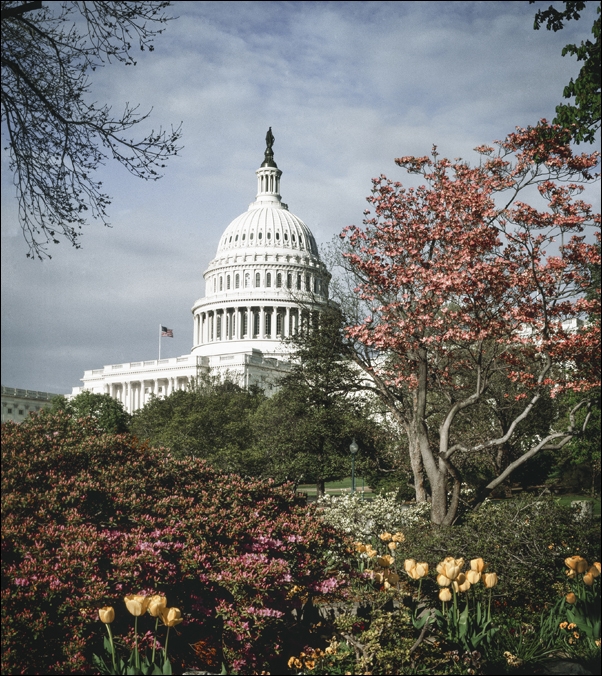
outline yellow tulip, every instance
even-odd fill
[[[481,573],[473,569],[467,571],[466,576],[467,580],[472,584],[477,584],[479,581],[481,577]]]
[[[143,615],[147,610],[150,598],[143,595],[127,595],[124,599],[126,606],[128,610],[132,615],[137,617]]]
[[[399,532],[397,532],[392,536],[392,540],[398,543],[401,543],[405,541],[405,537],[403,533]]]
[[[410,571],[416,567],[416,561],[413,559],[406,559],[404,562],[404,567],[405,571],[409,573]]]
[[[451,600],[452,596],[452,595],[449,589],[445,588],[443,588],[439,593],[439,599],[444,602],[447,602]]]
[[[462,568],[455,563],[449,563],[444,566],[443,573],[445,576],[451,580],[455,580],[459,576]]]
[[[315,668],[315,661],[310,659],[306,659],[305,662],[305,668],[311,671],[312,670]]]
[[[448,578],[445,575],[442,574],[438,575],[436,580],[438,585],[443,587],[447,587],[451,584],[452,580]]]
[[[572,556],[565,559],[565,565],[569,568],[576,571],[578,573],[584,573],[588,568],[588,563],[583,557],[579,556]]]
[[[397,547],[397,543],[393,541],[392,541],[388,543],[388,548],[392,551],[394,551]]]
[[[454,563],[455,565],[455,560],[451,557],[446,557],[443,561],[438,564],[436,568],[437,572],[441,574],[445,574],[444,572],[445,566],[449,563]]]
[[[160,595],[150,596],[148,607],[148,612],[151,616],[155,617],[159,617],[163,608],[166,608],[167,604],[167,600],[166,597]]]
[[[113,607],[103,607],[98,610],[100,620],[105,624],[109,624],[113,622],[115,618],[115,613]]]
[[[470,561],[471,570],[479,573],[483,573],[487,566],[482,558],[479,557]]]
[[[165,626],[171,627],[175,626],[183,621],[180,610],[177,608],[163,608],[161,612],[161,618]]]
[[[567,603],[572,604],[573,604],[576,602],[577,598],[575,594],[571,592],[572,593],[568,593],[565,598]]]
[[[594,577],[591,573],[587,573],[583,575],[583,582],[588,586],[592,586],[594,582]]]
[[[356,542],[355,541],[354,546],[357,552],[361,553],[365,552],[367,548],[366,545],[360,542]]]
[[[483,583],[486,588],[492,588],[497,585],[498,579],[497,574],[493,572],[494,573],[485,573],[483,576]]]
[[[415,567],[415,569],[417,572],[419,578],[423,577],[427,575],[429,571],[429,567],[427,562],[418,562]]]
[[[569,569],[565,571],[565,573],[569,579],[572,579],[576,577],[577,573],[574,569]]]
[[[391,541],[392,537],[392,536],[390,533],[386,532],[381,534],[380,533],[379,537],[383,542],[387,542]]]
[[[454,589],[457,593],[466,591],[470,588],[471,584],[467,579],[465,573],[460,573],[456,579],[452,584]]]
[[[598,573],[602,573],[602,566],[600,562],[596,562],[592,565],[598,570]]]
[[[600,571],[596,564],[593,564],[589,569],[587,572],[595,578],[596,578],[600,575]]]

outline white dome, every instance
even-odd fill
[[[280,202],[264,206],[251,205],[250,209],[233,220],[224,232],[220,240],[217,251],[217,256],[226,252],[233,252],[238,249],[260,248],[265,251],[276,249],[283,249],[287,251],[305,251],[318,256],[317,244],[309,228],[300,218],[289,212],[285,205]]]

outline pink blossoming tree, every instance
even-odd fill
[[[489,493],[516,469],[543,449],[561,448],[584,430],[593,398],[592,389],[599,385],[598,358],[600,344],[599,293],[591,294],[591,266],[600,263],[600,216],[578,197],[598,161],[598,154],[573,154],[568,133],[543,121],[534,128],[519,129],[494,147],[482,146],[476,149],[482,158],[478,166],[439,157],[434,148],[431,157],[401,157],[395,163],[426,181],[419,188],[407,188],[382,176],[373,180],[372,211],[365,211],[364,227],[350,226],[343,231],[345,265],[355,281],[356,305],[366,311],[347,323],[346,334],[356,347],[352,354],[407,435],[418,501],[427,499],[422,474],[428,477],[432,501],[432,522],[451,525],[457,516],[461,481],[458,457],[496,449],[506,443],[544,395],[556,396],[569,389],[580,394],[566,425],[547,428],[485,488]],[[503,431],[493,429],[489,438],[473,442],[464,435],[467,417],[487,400],[493,384],[506,383],[506,393],[522,405]],[[438,412],[436,429],[429,420],[435,398]]]

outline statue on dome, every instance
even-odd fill
[[[266,151],[271,151],[275,140],[271,127],[270,126],[266,135]]]

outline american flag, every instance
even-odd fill
[[[174,337],[173,333],[173,330],[168,328],[164,326],[161,326],[161,337],[169,337],[173,338]]]

